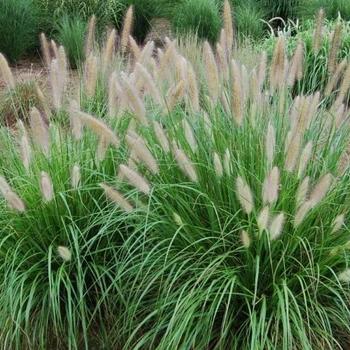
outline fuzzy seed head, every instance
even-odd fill
[[[251,243],[251,239],[247,231],[243,230],[241,233],[241,241],[244,248],[248,249],[250,247]]]
[[[343,227],[345,219],[345,214],[340,214],[335,218],[333,222],[333,226],[332,233],[336,233],[337,232]]]
[[[175,159],[178,164],[179,167],[182,171],[192,182],[197,183],[198,181],[198,177],[195,169],[194,166],[183,150],[179,149],[178,147],[174,147],[174,155]]]
[[[76,164],[72,167],[71,174],[71,184],[73,189],[77,189],[79,186],[81,182],[81,175],[80,166]]]
[[[125,165],[120,165],[119,169],[120,173],[120,175],[127,179],[128,182],[134,187],[140,191],[147,195],[149,195],[151,191],[151,187],[147,180],[138,173],[129,167]]]
[[[198,149],[198,147],[196,139],[192,128],[186,119],[183,119],[182,124],[182,126],[184,130],[185,138],[193,153],[196,153]]]
[[[242,80],[241,71],[236,61],[232,59],[232,66],[231,64],[232,74],[232,84],[231,89],[232,93],[231,98],[231,106],[233,117],[237,124],[237,125],[241,126],[243,121],[244,93],[243,95]]]
[[[329,174],[324,175],[315,186],[313,190],[310,195],[310,199],[309,200],[312,207],[313,207],[320,203],[324,198],[327,194],[329,189],[331,186],[332,182],[332,178],[331,174],[327,173]]]
[[[120,207],[123,210],[128,213],[133,211],[133,206],[127,201],[123,195],[116,190],[106,184],[102,183],[100,183],[100,187],[104,190],[105,194],[109,200],[110,200]]]
[[[311,158],[313,145],[312,141],[311,141],[307,143],[307,144],[304,148],[301,154],[299,162],[298,177],[301,178],[302,178],[303,175],[310,159]]]
[[[268,125],[265,142],[266,157],[267,161],[268,168],[272,168],[271,167],[273,163],[275,150],[276,139],[275,141],[275,130],[272,123],[271,124],[271,120]]]
[[[331,47],[329,52],[328,61],[328,71],[331,75],[332,74],[334,73],[337,61],[337,58],[341,43],[342,37],[342,25],[339,21],[335,28],[332,38]]]
[[[322,43],[323,30],[323,26],[324,22],[325,14],[324,10],[321,8],[318,13],[317,19],[316,22],[316,27],[314,32],[313,43],[313,50],[316,55],[319,51]]]
[[[229,150],[228,147],[225,151],[224,158],[224,163],[223,161],[224,168],[226,175],[230,176],[231,174],[231,155]]]
[[[47,39],[44,33],[41,33],[40,35],[41,49],[44,60],[46,67],[49,67],[51,62],[51,57],[50,53],[49,44]]]
[[[2,77],[8,89],[16,88],[15,87],[15,81],[13,75],[6,59],[5,59],[4,55],[0,53],[0,74]]]
[[[267,204],[272,204],[276,202],[278,197],[278,192],[280,183],[279,182],[280,175],[278,167],[275,166],[266,178],[263,184],[263,191],[262,195],[264,204],[269,203]]]
[[[342,272],[338,274],[338,278],[340,282],[349,283],[350,283],[350,269],[347,269]]]
[[[306,201],[300,206],[295,215],[294,222],[294,226],[297,228],[303,221],[309,212],[311,210],[312,206],[310,201]]]
[[[244,212],[249,215],[253,210],[254,206],[254,202],[252,193],[250,188],[248,184],[244,181],[242,177],[238,177],[236,181],[236,193],[239,201]]]
[[[90,19],[88,24],[88,28],[85,43],[85,57],[88,57],[93,52],[95,40],[96,22],[96,17],[94,14]]]
[[[270,217],[269,208],[270,207],[266,206],[261,210],[257,219],[257,224],[260,232],[267,230],[268,226],[269,219]]]
[[[91,53],[87,58],[85,63],[84,76],[84,80],[85,92],[87,96],[87,97],[92,98],[95,94],[97,82],[98,74],[98,69],[97,65],[98,61],[96,56]]]
[[[271,240],[275,240],[279,238],[281,236],[285,218],[284,213],[279,213],[272,221],[269,230]]]
[[[41,172],[40,181],[40,187],[44,202],[48,203],[48,202],[52,201],[54,197],[54,193],[53,186],[51,179],[48,173],[47,173],[43,171]]]
[[[128,9],[124,19],[123,27],[121,37],[121,47],[122,53],[124,53],[127,47],[128,42],[132,31],[133,21],[133,15],[134,17],[133,10],[133,6],[130,6]]]
[[[67,262],[71,261],[72,255],[70,249],[64,246],[58,246],[57,248],[57,252],[60,257],[66,262]]]
[[[204,44],[204,61],[206,69],[207,79],[208,91],[210,96],[213,103],[215,105],[217,101],[219,96],[219,78],[218,69],[213,52],[210,46],[210,44],[206,41]]]
[[[223,175],[223,166],[219,155],[215,152],[214,151],[213,159],[215,174],[216,172],[217,177],[221,178]]]
[[[49,155],[50,149],[49,132],[47,127],[44,122],[39,111],[34,107],[31,111],[30,114],[30,122],[32,137],[35,144],[40,148],[43,153],[47,156]]]
[[[233,26],[233,21],[232,12],[230,4],[228,0],[224,0],[223,15],[224,29],[226,41],[226,48],[230,53],[234,45],[233,44],[234,35]]]
[[[299,186],[296,193],[296,208],[299,208],[306,200],[309,189],[309,185],[310,179],[307,175],[307,177],[305,177]]]
[[[156,138],[158,142],[161,146],[163,150],[165,153],[169,153],[170,151],[170,147],[168,139],[166,133],[164,129],[158,122],[154,121],[153,120],[153,125]]]
[[[20,119],[17,124],[20,132],[19,143],[20,152],[23,165],[27,172],[28,171],[29,171],[30,164],[32,156],[31,153],[31,148],[30,143],[27,132],[22,121]]]

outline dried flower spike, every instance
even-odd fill
[[[252,193],[250,188],[248,184],[240,177],[238,177],[236,181],[236,193],[241,206],[245,213],[249,215],[252,211],[254,207],[254,202]]]

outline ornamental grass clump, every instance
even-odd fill
[[[128,42],[117,49],[108,38],[101,55],[98,51],[90,52],[82,75],[79,93],[72,98],[65,87],[69,78],[65,74],[57,92],[53,91],[53,113],[45,124],[40,122],[43,113],[34,108],[30,114],[30,128],[22,124],[10,131],[4,129],[1,145],[4,156],[0,160],[1,227],[0,266],[3,277],[0,296],[0,342],[5,347],[46,346],[91,347],[133,349],[342,349],[349,341],[350,324],[349,231],[348,227],[350,170],[346,159],[349,140],[349,108],[343,97],[347,86],[331,92],[336,98],[329,100],[322,90],[295,95],[295,88],[301,77],[303,42],[291,56],[282,37],[271,60],[264,52],[254,68],[238,60],[226,19],[220,45],[201,44],[187,59],[182,46],[170,40],[155,54],[152,42],[141,48],[127,34]],[[53,58],[54,66],[66,73],[62,48],[60,60]],[[56,116],[63,114],[69,119],[69,126]]]

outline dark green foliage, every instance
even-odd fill
[[[298,9],[298,16],[305,19],[309,18],[313,18],[314,14],[322,7],[325,11],[326,17],[329,19],[336,19],[339,15],[345,20],[350,20],[350,1],[346,0],[301,0]]]
[[[72,68],[76,68],[80,66],[84,59],[84,49],[85,37],[87,22],[76,16],[75,17],[71,17],[65,14],[58,23],[57,26],[57,33],[56,38],[59,43],[64,46],[69,61]]]
[[[179,33],[183,34],[190,32],[197,33],[200,38],[206,39],[214,43],[218,38],[222,24],[220,13],[217,2],[214,0],[184,0],[175,8],[172,20],[174,29]]]
[[[0,0],[0,50],[11,62],[15,62],[25,54],[28,50],[34,46],[37,40],[38,28],[38,20],[36,11],[34,6],[32,0]]]

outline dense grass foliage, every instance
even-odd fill
[[[233,39],[234,32],[230,7],[226,1],[220,39],[215,45],[191,39],[171,40],[156,55],[152,41],[142,48],[130,35],[133,10],[129,9],[117,47],[115,30],[111,30],[101,51],[89,33],[85,48],[87,55],[78,84],[71,91],[65,48],[54,46],[54,57],[48,55],[50,89],[46,96],[39,90],[27,118],[8,129],[1,127],[0,194],[0,348],[138,349],[195,349],[236,350],[342,349],[349,343],[350,321],[349,219],[350,169],[348,160],[350,67],[346,61],[344,73],[326,94],[327,86],[335,74],[322,77],[327,83],[318,91],[307,91],[303,79],[308,70],[303,40],[294,48],[289,46],[288,37],[280,36],[270,56],[264,51],[249,66],[242,60]],[[326,68],[331,72],[339,71],[341,42],[334,34]],[[0,69],[8,93],[15,91],[17,85],[7,64],[0,56]],[[320,37],[315,35],[312,43],[313,51],[321,50]]]
[[[11,62],[15,62],[17,60],[34,47],[37,41],[38,29],[38,15],[34,6],[32,0],[0,0],[0,52],[4,54]]]

